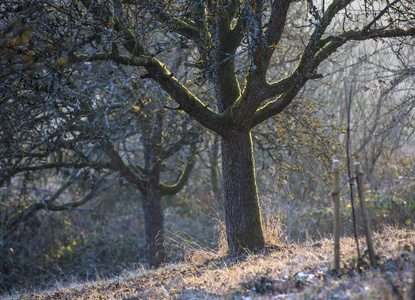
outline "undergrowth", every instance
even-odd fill
[[[12,293],[53,288],[59,283],[65,285],[71,282],[87,282],[100,278],[108,278],[121,275],[130,270],[146,268],[145,253],[145,242],[142,211],[139,196],[127,187],[121,187],[110,191],[95,200],[87,207],[77,210],[59,213],[42,212],[11,235],[3,232],[0,241],[0,291],[6,295]],[[177,198],[166,199],[165,206],[166,247],[168,251],[169,263],[182,263],[194,266],[201,266],[207,263],[225,266],[220,260],[226,256],[227,248],[223,210],[220,201],[203,200],[203,191],[191,197],[187,194]],[[274,194],[262,195],[261,202],[264,235],[268,254],[288,248],[292,244],[307,243],[311,240],[324,240],[331,237],[333,229],[330,190],[321,188],[314,190],[311,194],[295,198],[291,193],[285,193],[278,185],[274,187]],[[370,177],[366,187],[367,205],[371,219],[372,230],[380,233],[385,227],[393,225],[396,230],[414,227],[415,218],[415,162],[409,157],[402,156],[398,161],[387,160],[388,168],[382,168],[382,172]],[[342,193],[342,236],[352,236],[351,210],[347,190]],[[263,285],[275,284],[264,277]],[[358,235],[362,234],[360,223],[358,223]],[[325,257],[331,252],[331,247],[327,247]],[[358,205],[356,205],[358,220],[360,214]],[[384,251],[377,244],[375,250]],[[252,285],[246,279],[247,287]]]
[[[120,275],[88,282],[57,286],[51,291],[21,295],[17,294],[9,298],[28,299],[169,299],[376,299],[408,299],[412,283],[412,271],[415,259],[415,235],[412,228],[400,229],[386,225],[381,231],[377,231],[374,236],[379,263],[375,268],[371,268],[366,257],[361,258],[363,262],[357,266],[354,239],[346,237],[342,238],[341,260],[342,266],[339,274],[331,269],[332,257],[332,239],[326,238],[317,240],[309,239],[301,243],[293,243],[282,245],[278,248],[272,248],[260,253],[249,253],[237,257],[221,256],[219,252],[199,250],[188,254],[184,262],[170,263],[156,270],[152,270],[142,267],[126,271]],[[363,237],[360,242],[364,245]]]

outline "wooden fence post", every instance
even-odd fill
[[[340,168],[338,160],[333,160],[333,185],[332,198],[334,205],[334,263],[333,267],[336,271],[340,271],[340,191],[339,172]]]
[[[363,222],[365,233],[367,246],[368,248],[369,256],[372,267],[376,266],[376,259],[374,251],[370,228],[369,219],[365,205],[365,197],[364,193],[363,180],[364,172],[360,168],[360,163],[355,161],[354,165],[354,169],[357,185],[358,195],[361,209],[362,213]]]

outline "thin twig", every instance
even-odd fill
[[[365,31],[369,30],[371,26],[383,16],[391,6],[400,1],[402,0],[396,0],[391,3],[390,3],[374,18],[369,24],[364,27],[363,31]]]

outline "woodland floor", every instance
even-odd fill
[[[369,268],[366,257],[361,268],[356,268],[356,248],[353,238],[343,238],[341,242],[342,262],[342,271],[338,274],[330,270],[332,259],[332,239],[310,240],[304,243],[270,247],[264,254],[249,254],[239,258],[221,257],[214,252],[196,251],[188,255],[185,262],[166,265],[158,270],[141,269],[125,272],[122,276],[85,283],[75,283],[64,286],[57,283],[54,290],[5,297],[5,299],[242,299],[246,300],[255,299],[409,299],[409,292],[412,282],[412,270],[415,265],[415,233],[409,229],[399,229],[388,227],[374,234],[375,250],[379,258],[379,267]],[[364,242],[361,238],[360,245],[364,247]]]

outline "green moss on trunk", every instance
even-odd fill
[[[251,134],[249,130],[233,131],[229,138],[222,138],[222,152],[223,160],[222,164],[223,172],[223,181],[225,202],[226,224],[229,251],[232,253],[240,253],[247,250],[251,251],[264,248],[264,244],[258,195],[255,176],[253,150],[252,145]]]

